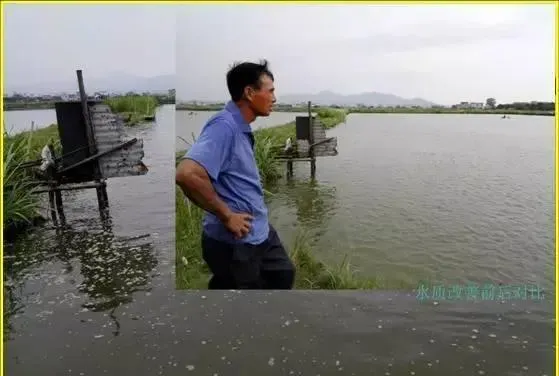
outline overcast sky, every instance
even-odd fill
[[[307,5],[205,5],[180,9],[177,15],[177,95],[180,100],[197,99],[209,100],[227,98],[225,74],[229,64],[236,60],[267,58],[276,77],[276,87],[280,102],[282,94],[314,93],[325,90],[348,94],[372,91],[393,94],[408,98],[419,97],[442,104],[451,104],[461,101],[483,101],[491,95],[501,102],[554,99],[554,6],[506,6],[443,6]]]
[[[43,81],[75,81],[75,70],[82,67],[87,82],[87,77],[104,77],[119,72],[148,77],[175,73],[176,7],[161,5],[38,5],[12,4],[4,6],[4,30],[5,78],[7,87],[33,85]]]

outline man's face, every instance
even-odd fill
[[[269,116],[273,109],[273,106],[276,101],[274,83],[271,78],[267,75],[262,75],[260,79],[260,89],[249,89],[250,93],[248,97],[251,108],[257,116]]]

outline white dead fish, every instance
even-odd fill
[[[290,136],[286,141],[285,147],[284,150],[286,152],[290,151],[292,148],[292,140]]]
[[[45,145],[42,150],[41,153],[42,163],[40,167],[38,168],[42,171],[46,171],[49,167],[54,165],[54,159],[52,155],[51,151],[48,145]]]

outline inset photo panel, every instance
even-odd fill
[[[114,374],[153,374],[146,365],[133,361],[115,362],[110,353],[125,357],[116,338],[142,345],[128,353],[132,357],[145,346],[134,334],[145,332],[142,325],[150,325],[148,315],[176,288],[171,276],[174,271],[174,156],[172,151],[175,125],[175,9],[156,5],[18,4],[2,4],[3,18],[3,219],[3,324],[5,373],[13,375]],[[119,369],[125,363],[126,371]]]
[[[450,300],[476,300],[539,299],[554,290],[553,175],[555,110],[554,25],[553,6],[500,7],[496,6],[392,7],[358,6],[199,6],[177,13],[176,200],[176,281],[178,289],[313,289],[330,290],[363,289],[407,291],[421,301]]]

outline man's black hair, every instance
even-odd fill
[[[246,86],[251,86],[256,89],[260,89],[260,79],[262,75],[266,75],[270,77],[273,82],[274,77],[269,69],[267,60],[263,60],[259,63],[245,62],[240,63],[238,62],[233,64],[226,76],[228,90],[233,101],[236,102],[242,98],[244,90]]]

